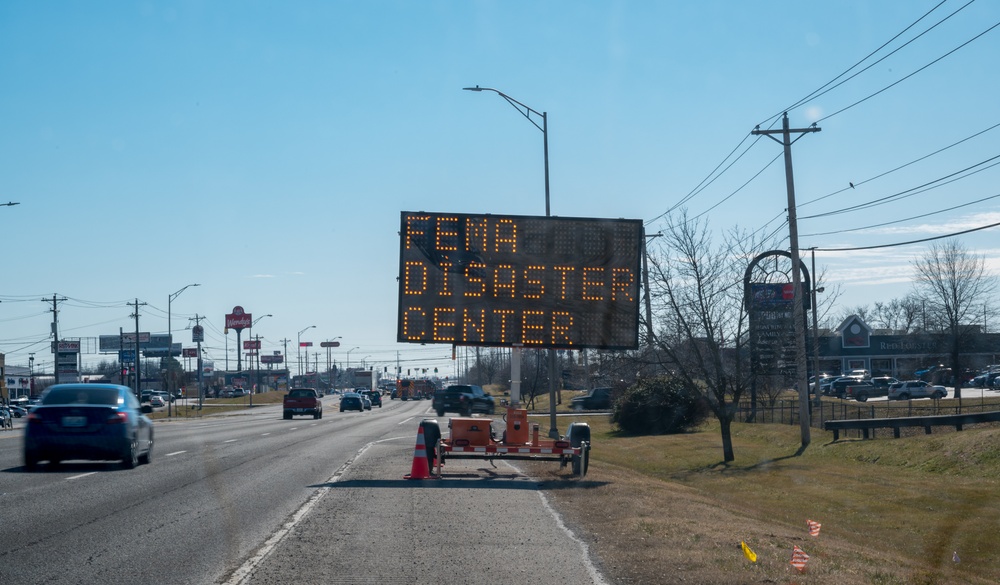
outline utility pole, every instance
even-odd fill
[[[140,351],[139,328],[139,307],[148,304],[144,302],[140,303],[136,297],[135,303],[126,303],[130,306],[134,306],[134,313],[129,316],[135,318],[135,360],[136,372],[135,379],[136,387],[134,391],[137,398],[141,397],[141,368]]]
[[[815,124],[806,129],[790,129],[787,112],[784,112],[781,130],[760,130],[758,125],[752,132],[753,135],[765,135],[783,146],[786,180],[790,250],[791,255],[793,288],[793,314],[796,343],[796,375],[799,394],[799,410],[802,448],[810,444],[810,425],[809,402],[808,371],[805,342],[805,320],[800,259],[798,240],[796,208],[792,164],[791,145],[805,134],[821,131]],[[790,138],[792,133],[798,134],[794,141]],[[782,140],[775,138],[773,134],[781,134]]]
[[[52,328],[53,344],[52,351],[54,358],[54,380],[55,384],[59,384],[59,373],[58,350],[59,341],[58,330],[58,321],[57,316],[58,314],[57,303],[63,301],[68,300],[64,297],[58,297],[54,294],[51,300],[47,299],[41,299],[44,303],[52,302],[52,307],[51,311],[53,315]]]

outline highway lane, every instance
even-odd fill
[[[0,583],[210,583],[232,572],[325,482],[366,444],[379,439],[412,435],[416,418],[428,414],[429,402],[386,401],[384,408],[365,412],[337,412],[337,397],[325,397],[324,419],[300,418],[281,420],[280,406],[259,407],[241,414],[156,423],[153,463],[128,471],[113,463],[70,463],[28,474],[21,467],[21,430],[0,434],[0,522],[3,528],[0,550]],[[401,421],[415,421],[401,429]]]

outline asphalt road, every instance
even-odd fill
[[[418,421],[430,414],[428,401],[389,401],[370,412],[337,412],[337,397],[325,397],[324,419],[305,417],[282,421],[279,405],[197,420],[156,422],[153,462],[127,471],[115,463],[71,463],[30,473],[21,469],[21,419],[14,431],[0,434],[0,583],[179,583],[435,583],[531,581],[549,583],[602,583],[602,579],[592,568],[581,544],[563,527],[534,482],[501,461],[495,469],[485,462],[449,462],[442,480],[409,481],[402,478],[411,468]]]

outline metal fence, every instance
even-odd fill
[[[937,400],[923,399],[903,401],[892,401],[860,402],[845,400],[823,400],[818,407],[810,402],[810,427],[821,429],[823,421],[832,420],[853,420],[900,417],[911,417],[989,412],[1000,410],[1000,397],[986,397],[978,396],[963,399],[960,405],[957,399]],[[799,400],[792,400],[778,400],[771,404],[758,402],[755,413],[749,401],[741,401],[737,410],[736,421],[750,423],[800,425]],[[841,431],[844,435],[851,436],[848,431]]]

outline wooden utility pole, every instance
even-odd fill
[[[798,241],[796,209],[791,151],[791,145],[804,134],[821,131],[814,123],[810,128],[798,129],[790,129],[787,112],[784,112],[781,130],[760,130],[758,125],[751,133],[755,135],[764,135],[783,145],[786,181],[790,247],[794,296],[793,301],[793,314],[796,342],[796,376],[799,394],[799,410],[802,447],[808,446],[810,442],[810,429],[808,368],[806,360],[804,298],[803,292]],[[790,138],[792,133],[798,134],[794,141]],[[775,138],[774,134],[781,134],[782,140]]]

